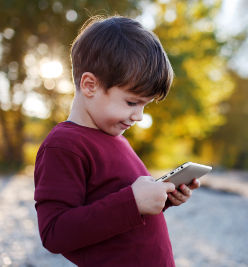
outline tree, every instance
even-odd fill
[[[121,1],[107,0],[103,1],[57,0],[25,0],[21,1],[15,0],[4,0],[0,2],[0,46],[1,56],[0,77],[1,77],[0,98],[0,160],[2,167],[10,168],[14,168],[22,166],[24,162],[24,146],[30,133],[25,133],[25,125],[28,119],[27,114],[25,107],[27,101],[36,101],[40,99],[46,106],[48,111],[46,129],[42,130],[46,132],[57,122],[65,119],[66,114],[69,109],[73,90],[64,92],[60,85],[62,82],[67,83],[67,89],[70,89],[71,75],[69,53],[70,45],[77,34],[84,21],[91,15],[100,14],[106,14],[111,15],[117,12],[121,15],[131,15],[133,16],[139,12],[138,1],[134,0],[125,0]],[[64,66],[64,70],[62,79],[45,79],[39,75],[39,63],[43,58],[55,59],[59,59]],[[35,135],[35,128],[32,130]]]
[[[148,166],[155,168],[164,168],[174,166],[186,161],[191,161],[196,160],[195,145],[198,141],[208,136],[215,130],[216,126],[221,125],[224,121],[224,117],[220,109],[220,103],[229,97],[233,89],[233,84],[228,72],[226,65],[226,59],[218,53],[223,44],[217,40],[213,20],[219,8],[219,0],[212,5],[204,1],[178,1],[172,0],[162,4],[163,0],[157,3],[156,22],[155,32],[159,37],[164,47],[167,52],[175,72],[175,80],[172,88],[166,100],[162,103],[158,105],[154,105],[146,111],[151,114],[155,122],[153,127],[148,130],[142,130],[137,127],[128,134],[130,139],[135,139],[134,147]],[[210,158],[204,158],[205,162],[210,161]]]
[[[0,30],[2,38],[2,53],[0,75],[6,78],[7,102],[0,96],[0,147],[1,151],[0,160],[4,165],[12,163],[21,166],[24,160],[23,151],[28,142],[40,142],[42,138],[54,124],[65,119],[70,107],[73,91],[61,89],[61,82],[67,83],[66,89],[70,89],[71,75],[69,55],[70,45],[78,30],[89,15],[102,13],[113,14],[116,10],[119,14],[134,17],[139,13],[140,2],[127,0],[121,1],[84,1],[76,0],[72,1],[58,0],[49,1],[45,0],[34,1],[28,0],[20,1],[13,0],[0,2]],[[174,0],[166,1],[158,0],[153,2],[156,10],[154,31],[159,37],[172,63],[176,77],[171,91],[167,99],[159,105],[152,104],[144,111],[150,114],[155,122],[152,127],[146,130],[136,126],[125,134],[129,140],[148,167],[159,168],[171,167],[184,161],[195,160],[198,150],[199,141],[207,137],[220,125],[224,123],[224,116],[221,112],[221,103],[229,97],[233,89],[233,84],[226,66],[226,58],[220,55],[221,47],[226,44],[217,40],[213,22],[220,5],[220,1],[210,1],[196,0],[180,1]],[[38,135],[35,127],[41,124],[40,120],[30,120],[25,109],[26,101],[34,94],[46,105],[49,112],[43,122]],[[42,78],[39,73],[38,64],[45,57],[51,59],[59,59],[64,67],[63,78]],[[205,162],[211,159],[206,157]]]
[[[206,157],[211,158],[213,163],[217,165],[229,168],[246,169],[248,168],[248,130],[247,125],[248,113],[246,101],[248,94],[247,90],[248,86],[247,58],[248,52],[247,48],[248,34],[248,19],[247,12],[248,2],[244,0],[233,2],[235,8],[230,16],[228,16],[228,20],[225,19],[220,25],[219,35],[225,42],[221,49],[221,53],[227,57],[229,70],[235,85],[234,91],[231,96],[219,105],[220,111],[225,117],[224,123],[218,127],[216,127],[212,135],[200,141],[195,145],[197,153],[202,157]]]
[[[248,93],[247,87],[248,83],[248,79],[241,78],[236,73],[232,73],[233,78],[235,82],[235,89],[233,93],[229,99],[221,104],[221,108],[222,112],[225,116],[225,124],[217,128],[213,134],[206,139],[201,141],[199,145],[199,154],[204,154],[205,151],[208,151],[209,155],[213,160],[216,165],[227,167],[229,168],[246,169],[248,168],[248,127],[247,123],[248,119],[248,109],[247,105]]]

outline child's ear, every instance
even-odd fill
[[[97,79],[93,73],[89,72],[84,72],[82,75],[80,83],[80,89],[82,93],[86,96],[90,97],[94,96],[95,92],[96,92],[97,84]]]

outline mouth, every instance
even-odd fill
[[[122,129],[127,129],[131,127],[132,126],[134,125],[132,124],[128,124],[121,122],[120,123]]]

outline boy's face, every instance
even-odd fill
[[[148,103],[152,102],[153,98],[151,97],[142,97],[127,91],[124,87],[115,87],[110,88],[106,93],[100,86],[96,91],[94,97],[90,98],[90,103],[88,106],[88,112],[91,124],[90,127],[96,128],[101,130],[111,135],[115,136],[123,134],[125,130],[132,126],[137,121],[141,121],[143,117],[143,112],[144,108]]]

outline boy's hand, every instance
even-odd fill
[[[192,194],[192,190],[196,189],[200,187],[200,183],[199,179],[193,179],[192,183],[188,186],[187,186],[184,184],[180,185],[179,187],[180,191],[176,189],[172,192],[168,194],[168,198],[172,204],[172,205],[177,206],[178,206],[184,203],[189,199]]]
[[[155,181],[152,177],[148,176],[141,176],[131,185],[133,192],[139,212],[143,215],[148,214],[152,215],[160,213],[164,207],[167,199],[167,193],[172,192],[176,189],[175,188],[174,184],[170,183],[156,182]]]

